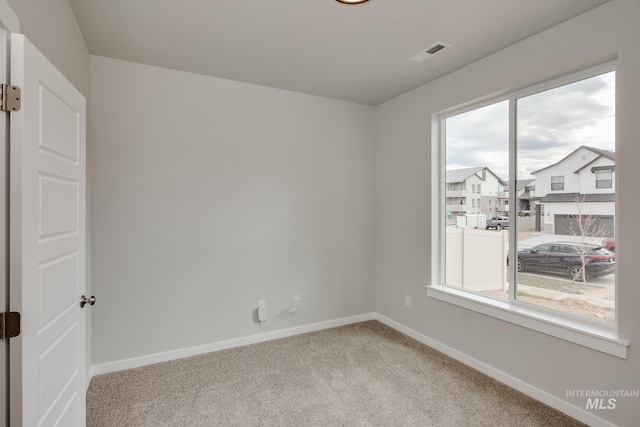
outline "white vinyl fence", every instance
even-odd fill
[[[464,228],[447,227],[446,234],[446,284],[474,291],[497,290],[507,290],[507,271],[506,264],[507,242],[507,231],[499,231]]]
[[[518,217],[517,219],[518,227],[518,231],[535,231],[535,223],[536,217],[534,216],[530,216],[528,217]]]

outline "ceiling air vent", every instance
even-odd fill
[[[422,63],[433,56],[435,54],[452,46],[446,43],[438,42],[422,50],[418,53],[408,59],[411,62],[418,63]]]

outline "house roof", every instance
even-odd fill
[[[521,180],[517,180],[517,186],[516,184],[517,191],[519,191],[526,188],[527,187],[531,186],[531,184],[535,183],[535,179],[525,179]],[[506,186],[504,191],[508,191],[508,186]]]
[[[576,199],[579,197],[581,201],[586,202],[615,202],[615,194],[611,193],[586,194],[574,193],[552,193],[540,198],[537,197],[533,199],[545,203],[557,203],[576,202]]]
[[[476,167],[448,170],[446,172],[446,183],[453,183],[462,182],[466,180],[473,175],[476,175],[483,170],[485,170],[493,175],[499,181],[501,185],[505,185],[505,182],[496,174],[487,167],[483,166],[481,167]]]
[[[577,174],[584,169],[595,163],[598,160],[604,157],[605,156],[598,156],[575,171],[573,173]],[[615,170],[615,166],[613,165],[609,165],[607,166],[602,166],[592,167],[591,170],[592,173],[597,170]],[[615,160],[613,160],[614,162],[615,164]]]
[[[577,148],[559,161],[555,163],[541,169],[531,172],[531,174],[535,174],[542,171],[557,165],[561,163],[565,160],[570,157],[578,151],[582,149],[586,149],[596,154],[600,157],[604,157],[611,160],[615,162],[615,152],[594,147],[582,145]]]
[[[615,161],[615,152],[608,150],[600,149],[600,148],[584,146],[584,148],[586,148],[590,150],[600,154],[600,155],[613,161]]]

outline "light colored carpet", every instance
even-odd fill
[[[370,321],[129,370],[93,377],[87,396],[87,427],[164,426],[510,426],[579,426],[583,424],[492,379],[376,321]]]

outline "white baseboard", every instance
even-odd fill
[[[405,326],[380,314],[376,313],[375,319],[388,326],[467,365],[543,403],[593,427],[615,427],[615,425],[609,422],[544,391],[510,375],[505,373],[494,367],[484,363],[427,336]]]
[[[92,379],[93,377],[93,367],[88,367],[86,375],[86,390],[88,390]]]
[[[93,375],[97,375],[139,367],[162,362],[174,360],[220,350],[243,346],[272,340],[340,326],[376,319],[376,313],[365,313],[365,314],[336,319],[317,323],[252,335],[218,342],[160,353],[95,365],[90,368],[91,377],[87,379],[87,384],[89,384]]]

